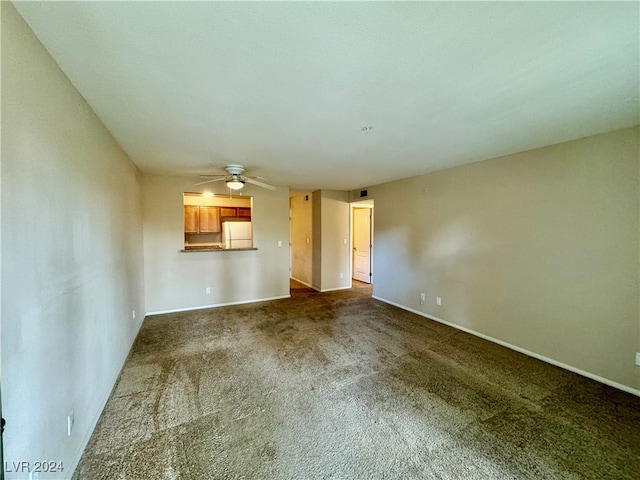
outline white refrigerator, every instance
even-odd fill
[[[222,236],[223,248],[227,249],[248,248],[253,248],[252,235],[252,226],[250,221],[234,221],[232,222],[222,222]]]

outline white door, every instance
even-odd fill
[[[368,208],[355,208],[353,211],[353,243],[354,247],[353,256],[353,278],[362,282],[371,283],[371,245],[372,241],[371,234],[371,215],[372,209]]]

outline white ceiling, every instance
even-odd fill
[[[275,185],[289,185],[296,190],[353,189],[622,128],[640,123],[639,74],[639,3],[513,2],[351,2],[347,3],[191,2],[13,2],[22,16],[133,161],[144,172],[189,175],[215,173],[226,164],[238,162]],[[360,128],[374,126],[366,133]]]

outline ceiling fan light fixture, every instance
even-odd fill
[[[231,180],[227,180],[226,183],[227,187],[231,189],[232,190],[237,190],[235,191],[242,189],[245,183],[244,181],[236,180],[237,179],[233,179]]]

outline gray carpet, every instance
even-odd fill
[[[364,283],[349,291],[320,293],[293,283],[292,299],[148,317],[145,322],[73,479],[569,479],[638,479],[640,470],[640,399],[370,298],[371,290]]]

